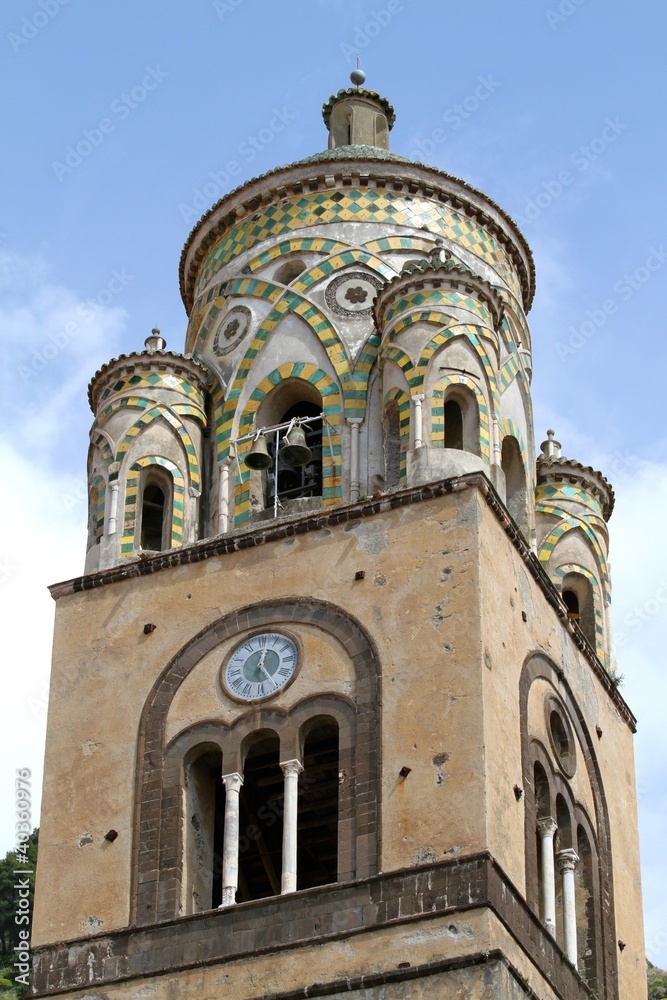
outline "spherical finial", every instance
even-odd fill
[[[364,71],[358,67],[351,72],[350,77],[351,82],[358,87],[364,83],[366,79],[366,75]]]

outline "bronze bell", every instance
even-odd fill
[[[253,442],[250,452],[246,455],[244,460],[247,467],[253,470],[261,470],[266,469],[272,466],[273,461],[268,451],[267,443],[264,434],[258,433]]]
[[[299,467],[307,464],[312,459],[312,453],[306,444],[305,432],[300,424],[296,423],[293,427],[289,429],[283,441],[283,446],[280,451],[279,456],[282,463],[287,466],[293,468]]]

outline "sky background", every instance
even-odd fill
[[[614,634],[623,694],[639,721],[636,748],[647,950],[652,962],[667,968],[667,862],[665,854],[667,775],[665,651],[667,594],[663,517],[667,490],[667,434],[664,417],[665,329],[663,291],[667,277],[667,201],[664,196],[666,3],[653,0],[471,0],[464,4],[440,0],[199,0],[187,3],[8,0],[0,12],[1,159],[0,164],[0,342],[3,350],[0,443],[0,585],[3,626],[2,723],[0,757],[0,854],[13,846],[14,769],[31,767],[37,825],[54,605],[45,586],[83,572],[86,519],[85,465],[90,422],[85,388],[95,370],[112,356],[138,349],[156,323],[172,349],[181,350],[187,321],[178,290],[178,261],[186,236],[203,211],[228,190],[259,174],[325,148],[328,137],[319,112],[322,102],[348,82],[354,53],[360,53],[368,84],[393,102],[398,116],[390,147],[467,180],[488,194],[517,220],[535,255],[538,291],[530,317],[534,354],[533,400],[538,443],[553,426],[567,456],[601,469],[614,484],[618,503],[610,523]]]

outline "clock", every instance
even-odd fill
[[[223,686],[234,698],[250,701],[271,697],[283,689],[294,676],[298,663],[298,650],[295,642],[284,633],[272,632],[264,632],[251,636],[234,649],[228,659],[223,674]]]

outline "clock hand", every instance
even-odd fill
[[[268,650],[264,649],[261,655],[260,659],[258,663],[258,667],[264,674],[269,681],[275,686],[277,686],[273,678],[268,672],[264,666],[264,661]]]

